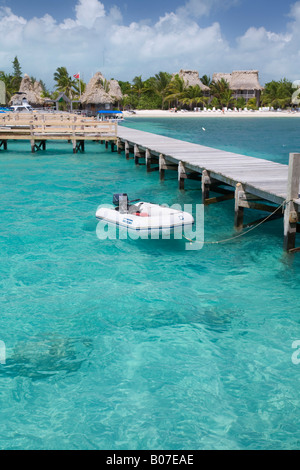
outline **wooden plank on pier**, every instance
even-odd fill
[[[149,154],[158,156],[162,155],[171,163],[181,163],[179,180],[181,188],[183,187],[184,173],[191,170],[200,173],[207,171],[210,178],[226,184],[234,188],[236,187],[237,183],[241,183],[246,193],[251,194],[267,201],[277,204],[282,204],[287,195],[288,165],[281,164],[263,159],[228,152],[208,147],[134,129],[119,126],[118,131],[118,138],[122,141],[127,141],[130,146],[138,145],[140,149],[148,150]],[[294,202],[297,207],[297,211],[300,211],[300,199]]]

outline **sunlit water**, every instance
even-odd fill
[[[12,449],[297,449],[300,444],[300,405],[299,388],[300,366],[292,362],[293,341],[300,339],[299,277],[300,255],[288,256],[282,252],[282,220],[271,222],[228,244],[205,245],[201,250],[186,250],[186,240],[99,240],[96,235],[95,211],[100,203],[111,203],[113,192],[127,192],[130,197],[161,203],[197,204],[200,200],[199,183],[188,181],[184,192],[178,191],[176,172],[166,172],[166,181],[160,184],[157,172],[147,174],[144,166],[135,167],[134,163],[96,143],[87,144],[85,154],[72,155],[72,146],[65,143],[49,143],[47,150],[31,155],[29,143],[8,143],[8,151],[0,151],[0,189],[1,193],[0,248],[1,325],[0,336],[6,347],[6,364],[0,364],[0,448]],[[130,126],[204,144],[287,163],[289,151],[300,151],[299,138],[300,119],[206,120],[176,119],[134,119],[123,123]],[[205,239],[211,241],[233,236],[233,200],[205,208]]]

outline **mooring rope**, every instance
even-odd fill
[[[294,201],[292,200],[288,200],[290,201],[285,200],[281,205],[276,208],[274,212],[270,213],[267,217],[253,227],[246,231],[232,237],[226,239],[215,241],[206,241],[200,242],[190,239],[184,235],[183,236],[185,239],[191,243],[200,243],[201,245],[206,244],[216,244],[228,242],[234,240],[243,236],[249,233],[255,229],[257,228],[268,220],[282,208],[288,203]]]

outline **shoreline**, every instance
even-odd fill
[[[202,111],[198,112],[192,111],[179,111],[175,113],[174,111],[162,110],[135,110],[135,115],[127,111],[123,111],[123,115],[127,118],[144,117],[164,117],[175,118],[190,117],[194,118],[205,117],[220,117],[225,118],[229,117],[242,118],[247,117],[245,118],[264,117],[262,118],[271,117],[278,118],[283,117],[287,117],[292,118],[300,117],[300,112],[295,112],[283,111],[279,112],[273,111],[227,111],[223,113],[222,111]]]

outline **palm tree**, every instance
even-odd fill
[[[69,75],[67,70],[66,67],[58,67],[55,73],[54,74],[54,80],[56,83],[55,87],[57,91],[65,93],[65,95],[71,99],[73,98],[74,93],[78,92],[78,86],[76,90],[76,81],[70,76]]]
[[[194,86],[188,86],[184,92],[180,100],[181,103],[187,105],[192,109],[194,105],[198,105],[200,104],[204,105],[208,100],[209,98],[203,96],[203,92],[198,84]]]
[[[177,73],[173,79],[172,79],[167,87],[166,92],[165,101],[170,102],[168,103],[175,102],[177,106],[179,101],[179,100],[185,97],[184,94],[186,90],[187,87],[185,82]]]
[[[140,98],[144,90],[144,83],[142,79],[142,78],[141,74],[140,76],[136,76],[133,80],[133,82],[132,91]]]
[[[239,108],[243,109],[245,108],[247,103],[246,102],[245,98],[244,97],[240,97],[239,99],[238,97],[236,104],[237,108],[238,108],[241,109]]]
[[[228,82],[223,78],[220,79],[222,80],[217,81],[213,81],[211,84],[211,94],[216,98],[217,98],[221,106],[223,106],[223,105],[228,107],[231,102],[233,102],[233,92],[234,91],[230,90]]]
[[[266,84],[263,92],[261,98],[262,104],[266,106],[278,107],[283,108],[291,104],[291,101],[293,92],[292,83],[286,79],[283,79],[279,81],[272,81]]]
[[[228,108],[235,100],[233,96],[233,91],[229,89],[225,90],[224,90],[221,96],[221,104]]]
[[[164,106],[165,100],[167,92],[167,90],[172,78],[172,75],[166,72],[159,72],[159,73],[155,75],[154,80],[154,89],[155,93],[161,97],[162,101],[162,109]]]
[[[165,72],[159,72],[159,73],[143,82],[142,94],[146,94],[148,97],[148,99],[153,99],[153,103],[157,104],[163,108],[164,106],[166,93],[172,77],[169,73]]]
[[[200,79],[203,84],[204,85],[210,87],[212,83],[211,77],[207,75],[203,75]]]

